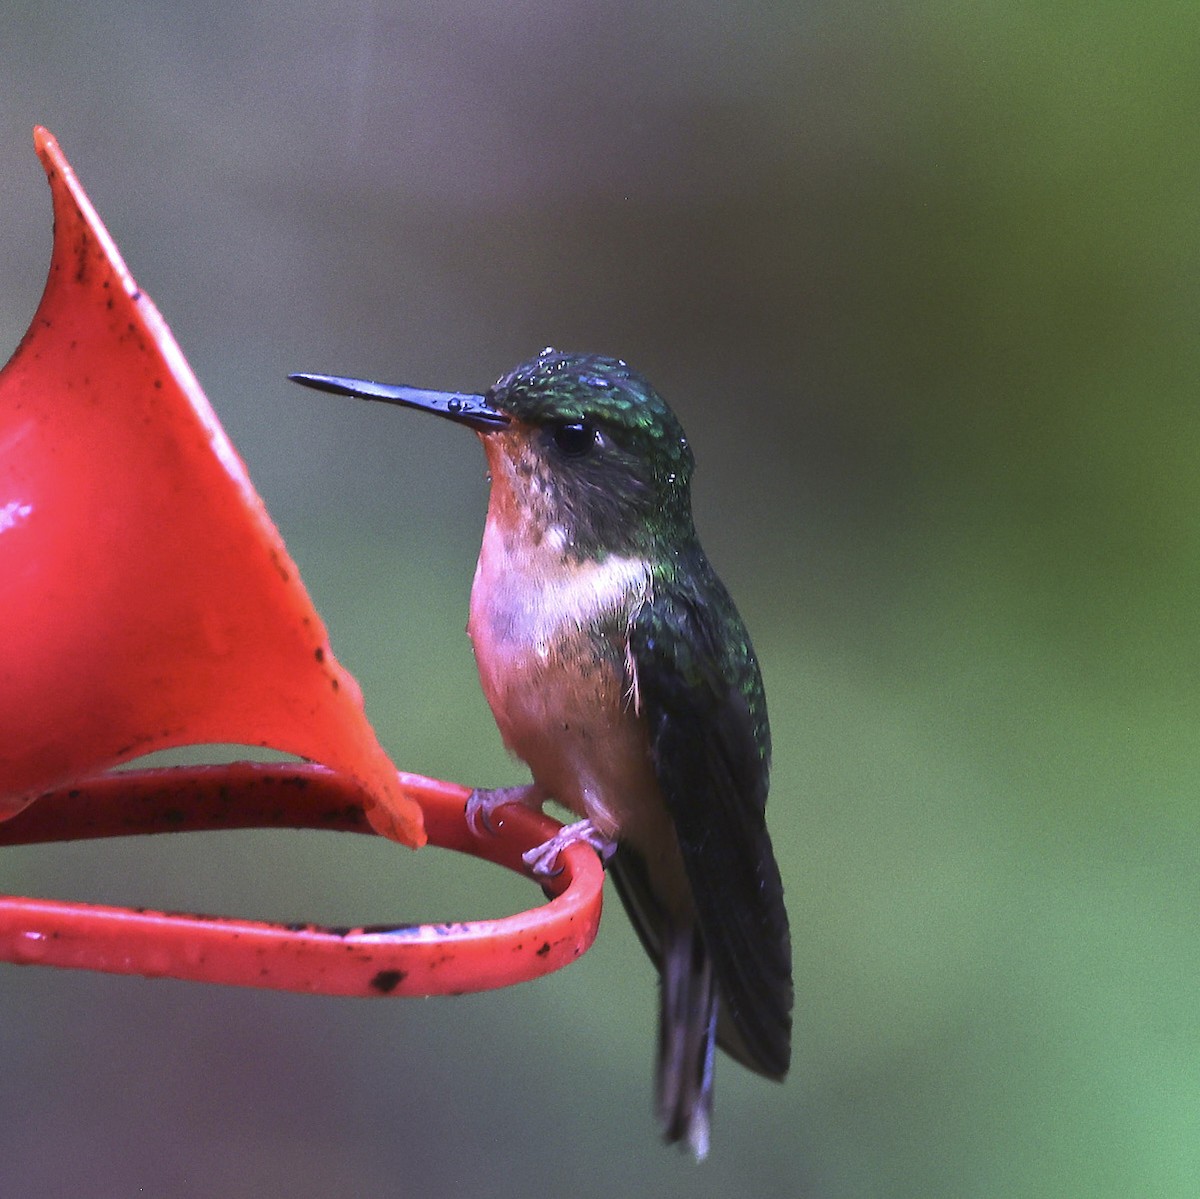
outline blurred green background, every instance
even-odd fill
[[[482,703],[463,626],[487,490],[475,438],[436,421],[305,392],[283,381],[290,369],[340,372],[475,390],[546,344],[620,355],[647,372],[680,413],[699,457],[695,507],[702,536],[752,629],[765,672],[777,749],[770,813],[793,921],[797,990],[794,1069],[782,1089],[721,1064],[713,1157],[701,1168],[659,1144],[649,1111],[655,979],[614,901],[594,952],[563,974],[500,994],[420,1002],[339,1001],[0,967],[0,1192],[7,1196],[733,1195],[846,1197],[1200,1194],[1200,754],[1198,367],[1200,24],[1193,4],[639,4],[141,3],[58,9],[9,2],[0,16],[0,350],[15,348],[39,297],[50,246],[50,199],[29,138],[35,121],[54,130],[139,281],[163,311],[282,529],[384,742],[402,767],[480,785],[520,781]],[[257,834],[4,851],[2,891],[344,923],[484,915],[530,906],[537,891],[471,860],[316,834]]]

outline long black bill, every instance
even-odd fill
[[[475,394],[438,392],[401,385],[384,384],[367,380],[316,374],[295,373],[288,375],[289,379],[302,385],[326,392],[404,406],[432,413],[480,431],[494,431],[509,424],[511,419],[504,413],[489,405],[485,396]]]

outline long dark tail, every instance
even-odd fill
[[[709,1149],[719,1008],[717,983],[711,958],[695,922],[671,918],[658,898],[642,857],[627,844],[621,844],[608,864],[608,871],[645,949],[661,975],[656,1078],[656,1108],[665,1141],[686,1144],[700,1161]]]
[[[698,929],[693,926],[662,929],[660,969],[661,982],[656,1085],[658,1115],[666,1142],[686,1142],[698,1161],[708,1154],[713,1100],[713,1080],[717,1017],[717,995],[711,960]]]

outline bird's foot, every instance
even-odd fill
[[[535,783],[518,786],[490,789],[475,789],[466,800],[465,817],[468,828],[478,837],[497,834],[497,830],[492,819],[494,813],[500,808],[508,804],[519,804],[540,812],[545,797]]]
[[[544,843],[522,854],[523,860],[535,876],[552,877],[561,872],[558,862],[559,856],[569,846],[580,843],[586,844],[595,850],[605,863],[617,849],[617,841],[596,829],[590,820],[584,819],[563,828]]]

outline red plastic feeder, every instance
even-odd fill
[[[305,827],[381,834],[415,847],[429,841],[524,871],[520,855],[559,828],[549,819],[513,807],[502,814],[496,837],[476,837],[463,820],[467,789],[397,772],[365,718],[359,687],[334,657],[327,633],[267,512],[162,318],[135,283],[51,134],[39,127],[34,141],[49,178],[55,209],[54,243],[47,286],[30,329],[0,376],[0,798],[0,845],[206,828]],[[504,920],[380,929],[331,930],[0,896],[0,960],[333,994],[424,995],[487,989],[535,977],[571,962],[589,948],[599,922],[603,871],[590,849],[571,847],[548,904]],[[264,745],[324,764],[250,764],[101,774],[110,767],[156,749],[209,742]]]

